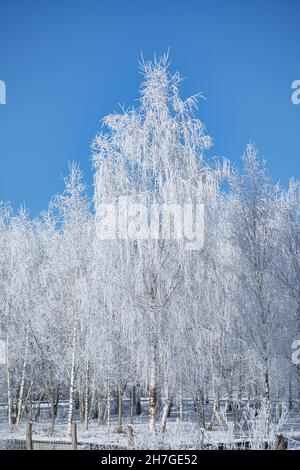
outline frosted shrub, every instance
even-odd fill
[[[253,450],[275,449],[275,438],[279,433],[287,417],[287,409],[283,405],[281,417],[276,421],[275,417],[272,414],[271,404],[265,400],[258,409],[248,407],[244,414],[245,421],[244,426],[250,439],[250,448]]]

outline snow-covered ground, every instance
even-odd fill
[[[246,409],[241,412],[241,417],[234,429],[232,413],[222,414],[223,423],[216,423],[212,431],[205,430],[200,431],[197,421],[197,416],[191,400],[185,400],[185,421],[180,424],[178,409],[174,405],[168,419],[166,433],[149,433],[148,424],[148,417],[147,400],[142,400],[142,412],[140,416],[135,416],[133,422],[133,448],[138,449],[196,449],[203,448],[216,449],[220,446],[229,449],[248,446],[256,448],[264,446],[264,425],[263,418],[257,418],[255,423],[246,420]],[[106,424],[98,424],[96,420],[91,420],[88,429],[80,422],[79,411],[75,411],[74,419],[77,424],[78,448],[128,449],[128,440],[126,431],[129,402],[125,400],[124,407],[123,433],[117,433],[117,416],[113,407],[110,427]],[[64,443],[68,447],[71,442],[67,427],[67,403],[61,403],[55,428],[55,432],[51,433],[49,408],[48,404],[42,404],[40,414],[37,420],[33,425],[33,442],[47,442],[50,447],[56,443]],[[273,418],[268,442],[272,445],[272,432],[281,433],[288,439],[288,449],[300,449],[300,410],[294,410],[287,413],[284,421],[277,428]],[[26,418],[23,422],[18,431],[8,429],[5,405],[0,410],[0,448],[25,448]],[[212,414],[212,407],[208,404],[205,409],[208,424],[211,420]]]

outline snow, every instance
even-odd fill
[[[72,421],[77,421],[80,442],[127,446],[126,436],[115,431],[127,427],[131,399],[135,447],[156,448],[238,445],[238,439],[247,439],[254,448],[262,448],[280,432],[288,436],[291,449],[298,446],[300,377],[298,341],[300,337],[300,182],[292,178],[287,189],[274,185],[257,148],[251,143],[246,146],[239,169],[228,160],[206,158],[205,152],[213,143],[196,113],[197,95],[184,100],[180,96],[180,74],[170,72],[168,56],[150,62],[142,61],[141,67],[144,77],[137,106],[106,116],[92,144],[94,178],[93,197],[89,199],[82,172],[76,163],[71,162],[63,193],[52,198],[47,211],[32,219],[23,207],[15,214],[8,203],[0,203],[0,398],[6,408],[1,409],[0,430],[2,436],[24,438],[25,424],[31,418],[36,438],[50,440],[68,439]],[[197,249],[187,250],[184,236],[185,206],[203,208],[204,226],[195,224]],[[135,217],[124,217],[142,203],[145,225],[159,224],[155,237],[133,237],[140,229]],[[118,229],[112,238],[107,237],[102,218],[105,204],[119,207]],[[160,219],[172,205],[182,209],[182,227],[169,216],[170,226],[166,232]],[[49,435],[50,420],[49,407],[42,401],[51,401],[53,418],[58,407],[57,434]],[[184,409],[184,423],[179,422],[179,408]],[[118,204],[126,196],[126,208]],[[8,433],[8,425],[16,431]],[[100,425],[94,420],[98,413]],[[170,402],[173,407],[168,417]],[[142,414],[137,416],[141,404]]]

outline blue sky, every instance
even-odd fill
[[[5,81],[7,89],[7,104],[0,107],[0,200],[10,200],[15,208],[24,203],[34,216],[47,207],[50,196],[63,190],[62,176],[67,174],[69,160],[77,160],[84,171],[87,183],[92,186],[92,172],[90,162],[90,142],[100,127],[99,121],[105,115],[118,109],[118,103],[133,105],[138,95],[138,89],[141,78],[137,65],[141,51],[146,59],[171,49],[172,71],[179,70],[186,79],[181,86],[184,97],[199,91],[207,98],[200,103],[198,115],[215,141],[211,155],[225,156],[236,162],[249,140],[253,140],[268,161],[269,171],[274,181],[279,181],[286,186],[290,176],[300,177],[300,107],[291,103],[291,83],[300,77],[299,45],[300,41],[300,2],[296,0],[132,0],[0,0],[0,79]]]

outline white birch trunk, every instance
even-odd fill
[[[150,387],[149,410],[149,428],[151,432],[155,432],[156,430],[155,426],[156,420],[157,398],[157,379],[156,375],[157,369],[157,354],[156,347],[154,344],[152,348],[152,353],[150,371]]]
[[[89,421],[89,361],[87,361],[86,375],[85,394],[84,415],[85,414],[84,420],[85,422],[85,427],[86,431],[88,429]]]
[[[100,425],[103,421],[103,402],[102,397],[98,391],[97,396],[97,415],[98,413],[97,424]]]
[[[9,340],[7,335],[6,353],[7,369],[7,389],[8,409],[8,420],[9,428],[11,428],[13,424],[12,414],[13,410],[13,395],[11,377],[10,369],[9,352],[8,344]]]
[[[182,424],[184,421],[184,412],[183,395],[183,390],[181,385],[180,389],[179,402],[179,419]]]
[[[108,382],[107,400],[106,407],[107,420],[107,424],[108,428],[110,428],[111,420],[111,401],[110,384],[110,382]]]
[[[23,398],[24,392],[25,380],[28,355],[29,337],[29,324],[27,323],[26,327],[25,346],[23,362],[21,380],[20,389],[17,408],[16,426],[16,430],[18,430],[20,424],[22,413]]]
[[[118,426],[117,431],[118,433],[122,433],[123,431],[123,415],[122,417],[123,411],[123,393],[121,388],[119,385],[118,390]]]
[[[74,325],[72,343],[72,350],[71,367],[70,384],[69,395],[68,416],[68,431],[69,435],[71,435],[72,429],[72,424],[73,410],[74,402],[75,380],[75,364],[76,356],[77,334],[77,320]]]
[[[10,305],[8,300],[6,303],[6,314],[7,324],[6,347],[6,359],[7,381],[7,389],[8,411],[8,420],[9,428],[11,429],[13,424],[13,420],[12,416],[13,412],[13,395],[11,378],[10,367],[9,347],[10,333]]]
[[[160,427],[160,432],[165,432],[166,428],[167,418],[169,414],[171,406],[172,399],[168,392],[163,410]]]
[[[267,362],[266,360],[266,364],[264,374],[264,380],[265,398],[268,402],[270,398],[270,391],[269,376],[269,372]]]
[[[7,387],[8,409],[8,421],[9,427],[11,430],[13,423],[12,417],[13,405],[13,400],[12,391],[11,378],[9,362],[7,356]]]

